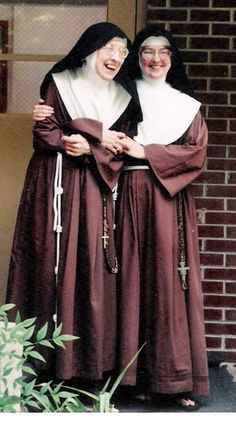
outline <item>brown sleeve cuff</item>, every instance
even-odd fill
[[[100,141],[102,138],[102,133],[103,127],[102,123],[96,120],[88,118],[78,118],[76,119],[68,122],[64,124],[63,129],[69,131],[76,131],[78,132],[86,138],[88,138],[92,137]]]

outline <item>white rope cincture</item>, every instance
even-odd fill
[[[151,168],[147,165],[126,165],[128,166],[123,166],[122,171],[137,170],[147,170]]]
[[[58,280],[58,274],[60,255],[60,238],[62,230],[61,219],[61,197],[63,193],[62,180],[62,154],[57,151],[57,157],[55,174],[54,181],[54,195],[53,202],[54,218],[53,229],[56,233],[56,261],[54,271],[56,278],[56,285]],[[57,304],[54,312],[53,319],[55,323],[55,326],[57,326]]]
[[[115,221],[115,205],[118,195],[118,182],[112,190],[113,204],[113,209],[114,219]],[[114,221],[113,228],[114,230],[116,229],[116,225]]]

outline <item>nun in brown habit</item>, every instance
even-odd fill
[[[183,67],[179,51],[170,33],[152,25],[138,34],[133,45],[132,54],[127,58],[130,74],[136,82],[144,120],[138,124],[138,135],[121,143],[126,154],[125,164],[119,182],[117,216],[118,256],[120,267],[118,278],[119,328],[118,332],[119,364],[121,370],[143,343],[147,343],[138,357],[138,362],[129,369],[122,383],[133,386],[140,384],[150,393],[173,394],[173,399],[179,401],[180,405],[192,410],[198,406],[190,399],[192,394],[207,395],[209,390],[208,371],[205,339],[196,211],[190,184],[203,172],[206,155],[207,137],[207,128],[200,111],[200,102],[196,100]]]
[[[87,29],[67,56],[53,67],[46,76],[41,87],[41,98],[54,109],[54,115],[36,123],[33,130],[34,153],[28,167],[17,219],[11,256],[6,302],[13,302],[23,318],[37,317],[38,328],[48,321],[51,331],[62,322],[62,333],[80,336],[78,341],[67,343],[65,349],[58,348],[55,352],[47,351],[47,364],[34,364],[39,370],[50,370],[55,377],[63,379],[78,377],[97,380],[103,378],[103,373],[115,368],[117,333],[117,292],[116,283],[117,263],[113,235],[113,196],[122,164],[116,156],[117,141],[126,134],[133,136],[136,132],[136,119],[142,119],[134,83],[129,79],[122,66],[131,44],[122,30],[107,22],[93,25]],[[14,318],[15,311],[10,316]]]

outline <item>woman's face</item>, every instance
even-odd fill
[[[124,61],[128,54],[128,50],[126,46],[126,40],[119,38],[113,38],[103,47],[97,51],[97,55],[95,67],[97,73],[102,79],[107,80],[112,80],[116,76],[120,69]]]
[[[157,79],[162,78],[166,76],[171,66],[171,51],[165,46],[155,45],[148,46],[141,47],[139,55],[140,65],[144,74],[148,77],[152,79]]]

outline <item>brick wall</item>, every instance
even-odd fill
[[[209,132],[209,144],[206,171],[194,186],[197,205],[199,228],[199,238],[201,257],[205,312],[206,337],[209,355],[217,355],[225,361],[236,362],[236,0],[148,0],[148,23],[157,23],[169,30],[176,36],[178,44],[182,51],[188,74],[202,104],[202,111],[207,121]]]

